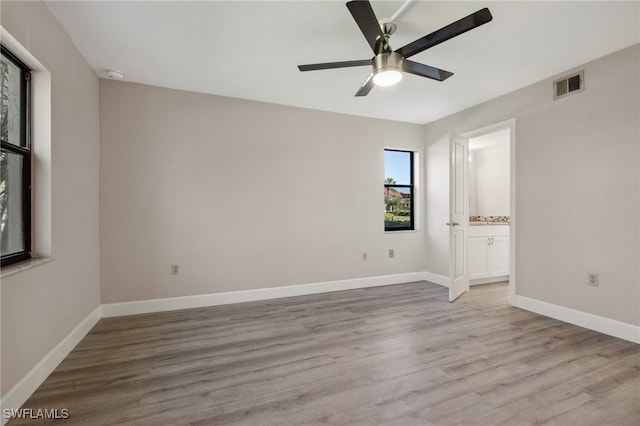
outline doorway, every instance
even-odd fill
[[[516,231],[515,157],[516,149],[516,127],[515,119],[504,121],[460,134],[452,133],[450,139],[450,184],[449,233],[450,237],[449,252],[449,300],[452,301],[469,289],[469,285],[503,281],[509,281],[509,304],[515,305],[516,283],[515,253]],[[493,181],[495,185],[479,189],[480,181],[469,183],[470,170],[478,176],[482,175],[484,181]],[[454,161],[459,157],[454,149],[458,145],[464,146],[464,161]],[[464,216],[455,216],[460,204],[464,205]],[[459,184],[458,174],[462,177],[464,184]],[[473,148],[469,156],[468,148],[471,144]],[[480,161],[484,161],[484,166],[479,166]],[[454,237],[464,235],[462,239]]]
[[[514,306],[516,290],[515,259],[516,225],[515,195],[515,118],[505,121],[467,132],[462,135],[469,141],[468,172],[468,192],[465,197],[469,205],[469,218],[467,234],[467,259],[465,273],[471,286],[504,281],[509,281],[509,303]]]

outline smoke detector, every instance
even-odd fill
[[[124,76],[124,75],[121,71],[113,69],[108,69],[105,71],[106,76],[110,79],[118,80],[122,80]]]

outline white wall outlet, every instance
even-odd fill
[[[395,254],[395,253],[394,249],[389,249],[388,252],[388,257],[390,258],[394,258]]]
[[[588,273],[588,280],[587,282],[588,286],[598,287],[599,285],[599,274],[595,273]]]
[[[363,252],[362,255],[362,261],[366,261],[368,260],[368,256],[367,252]]]
[[[171,275],[178,275],[179,271],[179,265],[177,264],[172,264],[171,267]]]

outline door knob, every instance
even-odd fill
[[[458,223],[454,221],[454,222],[451,223],[449,222],[446,223],[447,226],[457,226],[460,224]]]

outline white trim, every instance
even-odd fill
[[[0,409],[19,409],[54,370],[75,347],[89,332],[101,318],[101,306],[99,306],[84,319],[63,339],[36,364],[20,381],[11,388],[0,402]],[[3,415],[1,424],[5,424],[9,419],[5,419]]]
[[[514,118],[507,121],[510,131],[510,252],[509,256],[510,261],[509,270],[509,303],[513,306],[516,302],[516,290],[517,286],[516,279],[516,260],[517,234],[517,207],[516,176],[517,172],[516,163],[516,152],[517,148],[516,137],[516,119]]]
[[[494,276],[485,278],[481,278],[470,280],[470,285],[472,286],[476,285],[480,285],[492,283],[499,282],[509,281],[509,275],[501,275],[499,276]]]
[[[0,278],[5,279],[11,276],[47,263],[52,261],[55,259],[48,257],[32,257],[32,258],[13,264],[7,266],[0,269]]]
[[[415,272],[399,274],[314,283],[267,288],[197,295],[106,304],[102,304],[102,317],[112,317],[184,309],[239,303],[306,295],[362,288],[405,283],[425,280],[424,272]]]
[[[99,306],[75,327],[70,333],[47,354],[15,385],[11,388],[0,402],[0,409],[19,409],[62,361],[89,332],[101,318],[227,304],[315,294],[328,292],[422,281],[426,281],[447,287],[450,280],[446,276],[425,271],[418,272],[371,277],[260,289],[129,302],[105,304]],[[640,326],[630,324],[556,305],[517,294],[514,301],[516,307],[636,343],[640,343]],[[9,420],[2,418],[0,423],[3,425]]]
[[[582,327],[636,343],[640,343],[640,326],[627,323],[588,313],[519,295],[515,297],[516,307]]]
[[[512,118],[505,120],[485,126],[471,130],[461,132],[464,137],[473,138],[484,135],[489,133],[493,133],[497,131],[509,128],[515,128],[515,118]]]
[[[424,273],[424,280],[432,283],[440,285],[445,287],[449,287],[449,277],[447,276],[442,275],[426,271]]]
[[[516,278],[516,261],[517,227],[516,200],[517,194],[515,190],[516,186],[516,119],[512,118],[500,122],[462,133],[464,137],[471,138],[505,129],[510,129],[510,225],[511,229],[510,236],[510,245],[509,298],[509,304],[516,307],[516,291],[517,287]]]

